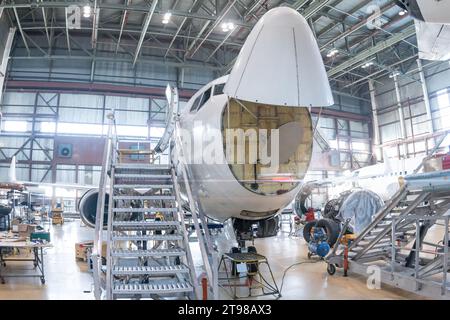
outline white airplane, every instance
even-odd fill
[[[200,203],[207,216],[218,221],[224,221],[230,218],[250,222],[268,218],[275,215],[294,199],[302,184],[312,155],[313,131],[309,107],[314,106],[331,106],[334,102],[322,58],[314,36],[305,18],[295,10],[287,7],[279,7],[270,10],[259,20],[247,38],[237,58],[231,73],[210,82],[193,95],[180,115],[179,125],[182,132],[182,153],[189,157],[188,165],[194,177],[191,181],[191,188],[198,191]],[[249,137],[256,138],[255,143],[244,142],[244,158],[239,158],[239,143],[227,138],[230,132],[239,134],[239,130]],[[236,162],[227,156],[236,150]],[[252,146],[258,149],[255,156],[251,155]],[[245,223],[244,229],[252,224]]]
[[[419,58],[429,60],[445,61],[450,59],[450,1],[446,0],[400,0],[396,2],[413,17],[415,22],[417,39],[419,50]]]
[[[400,177],[404,177],[413,173],[416,168],[420,165],[425,157],[419,157],[404,159],[392,159],[385,157],[385,161],[381,163],[359,169],[352,172],[347,178],[359,187],[375,192],[385,201],[391,198],[400,187],[399,180]]]
[[[327,179],[310,181],[305,186],[312,188],[332,185],[337,186],[341,185],[348,188],[356,187],[366,189],[376,193],[385,201],[391,198],[400,188],[399,179],[413,173],[419,166],[427,156],[404,159],[396,159],[388,158],[386,154],[384,156],[384,162],[362,168],[352,171],[347,171],[341,176]]]
[[[217,79],[204,86],[190,99],[180,117],[180,126],[183,131],[183,154],[191,154],[189,165],[194,177],[192,182],[197,189],[203,210],[211,218],[222,221],[233,217],[244,230],[254,221],[274,216],[293,200],[303,184],[303,179],[308,169],[312,153],[313,131],[309,106],[331,106],[334,102],[318,46],[306,20],[295,10],[283,6],[268,11],[258,22],[245,41],[230,74]],[[251,162],[251,155],[245,155],[245,161],[238,162],[233,156],[239,157],[238,144],[227,135],[234,134],[239,130],[248,130],[255,133],[255,147],[260,151],[270,144],[272,160],[276,159],[279,165],[263,164],[261,153]],[[202,152],[195,141],[202,136],[209,143]],[[207,161],[205,154],[207,148],[213,149],[213,161]],[[185,137],[191,133],[194,144],[185,144]],[[245,151],[251,153],[251,143],[245,143]],[[278,129],[278,140],[272,129]],[[268,136],[260,136],[267,131]]]
[[[36,195],[45,194],[46,191],[44,187],[51,187],[72,189],[85,190],[91,190],[97,187],[92,185],[69,184],[53,183],[41,183],[29,181],[21,181],[17,179],[16,170],[16,158],[14,155],[11,160],[10,168],[9,168],[7,181],[3,182],[0,182],[0,189],[11,190],[26,191],[32,194]],[[0,215],[7,215],[12,211],[12,207],[8,201],[6,199],[0,203]]]
[[[21,181],[17,179],[16,170],[16,158],[14,155],[11,159],[10,167],[8,173],[8,178],[6,182],[0,182],[0,189],[4,189],[27,190],[33,192],[39,193],[44,190],[39,187],[53,187],[73,189],[89,189],[96,188],[96,186],[92,185],[73,184],[57,183],[34,182],[32,181]]]

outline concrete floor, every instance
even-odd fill
[[[45,251],[46,285],[41,285],[38,278],[6,278],[6,284],[0,284],[0,300],[7,299],[93,299],[92,286],[92,276],[87,270],[86,264],[75,260],[74,243],[81,241],[93,239],[93,230],[80,225],[80,220],[68,221],[63,225],[51,226],[51,234],[54,247]],[[285,276],[282,299],[423,299],[422,297],[397,289],[385,286],[380,289],[369,290],[366,285],[366,279],[362,277],[350,276],[344,278],[339,270],[334,276],[329,276],[326,270],[326,264],[322,262],[310,264],[304,264],[291,268]],[[307,250],[303,239],[289,237],[287,233],[280,233],[279,236],[256,240],[255,245],[259,252],[267,256],[278,285],[281,285],[281,280],[284,270],[293,263],[306,260]],[[19,268],[32,269],[31,263],[21,264],[14,267],[16,273]],[[222,290],[220,298],[227,299],[231,298]],[[258,299],[273,299],[271,295]]]

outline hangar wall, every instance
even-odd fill
[[[418,156],[424,154],[433,147],[433,137],[425,137],[430,136],[429,127],[429,121],[427,116],[424,98],[418,70],[414,68],[404,76],[398,77],[401,103],[405,117],[405,127],[408,140],[407,152],[408,156]],[[376,98],[378,106],[377,110],[382,146],[383,144],[390,157],[397,157],[403,154],[403,149],[402,144],[399,140],[402,136],[397,100],[393,78],[386,78],[381,80],[382,84],[375,84]],[[450,129],[450,104],[449,100],[450,86],[450,65],[447,63],[435,63],[424,70],[430,105],[431,107],[432,123],[435,136]],[[445,140],[443,145],[450,145]]]
[[[121,135],[130,139],[150,139],[154,144],[162,133],[166,114],[166,103],[162,93],[168,82],[184,91],[181,105],[185,104],[188,98],[198,89],[222,73],[208,65],[192,67],[152,61],[151,57],[156,49],[149,43],[144,44],[142,51],[143,58],[139,59],[134,69],[131,63],[127,40],[123,39],[120,49],[115,54],[115,43],[106,37],[99,38],[95,60],[84,49],[90,47],[90,38],[71,34],[71,57],[67,56],[66,37],[55,37],[51,54],[55,59],[45,58],[40,51],[48,50],[45,37],[34,33],[31,59],[27,55],[22,39],[17,33],[7,72],[6,91],[0,105],[3,116],[0,151],[0,180],[6,179],[11,156],[15,155],[19,161],[17,168],[17,179],[39,182],[62,183],[97,184],[101,167],[80,157],[78,163],[67,163],[55,156],[59,141],[69,137],[75,146],[89,135],[101,139],[105,124],[105,116],[111,108],[115,108],[118,126]],[[318,126],[332,147],[338,150],[343,169],[358,168],[372,162],[371,149],[370,100],[343,94],[334,94],[335,105],[325,109],[314,108],[313,123],[319,119]],[[336,172],[325,173],[320,167],[308,172],[308,178],[313,179],[326,175],[331,176]],[[199,61],[205,58],[201,50],[196,56]],[[168,161],[164,156],[159,161]]]

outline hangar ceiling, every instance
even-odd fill
[[[395,5],[395,1],[381,0],[310,0],[288,1],[258,0],[191,0],[187,1],[125,0],[62,1],[28,0],[3,0],[0,6],[10,23],[17,27],[19,40],[13,53],[12,60],[89,60],[94,68],[96,61],[126,62],[133,68],[142,64],[157,64],[173,66],[182,69],[187,68],[210,69],[218,76],[229,72],[242,45],[253,26],[266,11],[278,6],[288,6],[297,10],[306,17],[318,41],[332,87],[336,91],[347,93],[356,96],[367,95],[367,79],[379,82],[387,75],[397,71],[401,76],[408,77],[407,70],[416,66],[417,50],[414,25],[412,18]],[[79,8],[82,15],[79,25],[73,28],[73,22],[70,18],[74,6]],[[84,8],[88,4],[91,12],[85,16]],[[65,41],[54,41],[59,38]]]

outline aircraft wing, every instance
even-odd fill
[[[348,182],[356,181],[356,177],[348,176],[340,176],[338,177],[328,178],[319,180],[315,180],[307,182],[304,185],[305,188],[316,188],[323,187],[340,185],[345,183]]]
[[[11,160],[8,176],[8,181],[0,184],[0,188],[7,189],[15,189],[22,190],[26,187],[49,187],[64,188],[79,189],[77,190],[84,189],[89,189],[98,188],[98,186],[92,185],[73,184],[57,183],[41,183],[29,181],[18,181],[16,178],[16,158],[14,155]]]
[[[40,183],[28,181],[22,181],[17,183],[24,185],[26,187],[51,187],[62,188],[81,189],[89,189],[98,188],[98,186],[92,185],[71,184],[57,183]]]

